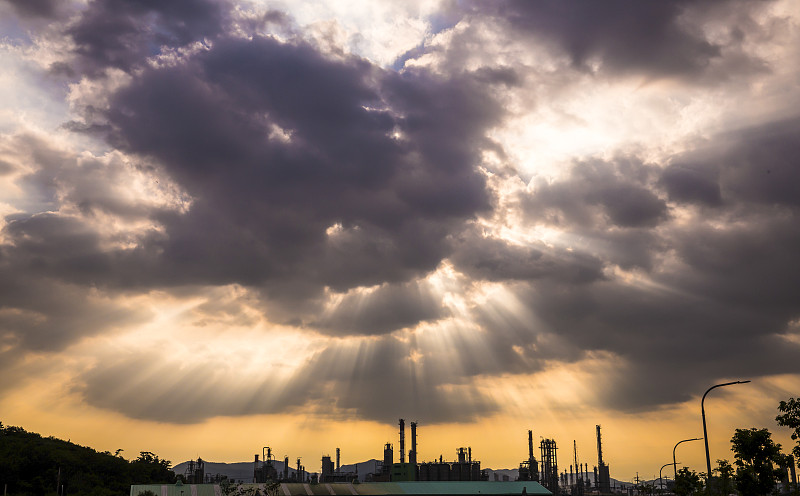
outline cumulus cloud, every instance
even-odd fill
[[[412,327],[422,322],[439,320],[449,315],[442,301],[442,295],[423,281],[414,281],[406,284],[385,284],[367,291],[349,292],[333,303],[330,309],[324,311],[318,320],[308,323],[308,327],[323,330],[327,329],[334,333],[351,334],[383,334],[407,327]]]
[[[21,15],[27,17],[50,17],[56,14],[57,1],[53,0],[33,0],[29,1],[23,0],[7,0],[14,9]]]
[[[221,274],[225,265],[246,267],[246,284],[254,284],[285,277],[304,277],[340,291],[363,285],[405,281],[434,269],[449,252],[448,236],[490,205],[484,177],[477,168],[484,131],[499,119],[501,112],[468,74],[457,80],[440,80],[422,73],[390,74],[358,59],[330,60],[304,43],[282,43],[270,38],[220,40],[211,48],[174,67],[147,70],[113,98],[107,113],[112,130],[108,139],[122,150],[158,161],[166,171],[195,201],[188,214],[162,219],[169,235],[163,244],[163,259],[173,267],[193,267],[194,276],[216,281],[214,273],[202,276],[206,268]],[[177,269],[174,276],[189,270]]]
[[[614,382],[613,392],[605,396],[611,406],[636,408],[687,400],[687,393],[718,377],[766,375],[790,372],[800,353],[796,347],[780,346],[780,337],[800,311],[794,300],[798,265],[793,254],[798,249],[796,196],[787,193],[792,187],[770,177],[773,169],[785,179],[793,176],[788,167],[797,151],[793,136],[797,121],[783,121],[740,130],[730,135],[719,135],[713,144],[675,157],[674,163],[660,170],[638,161],[625,161],[624,170],[617,165],[578,163],[564,180],[534,186],[524,200],[531,222],[553,224],[577,237],[589,233],[592,242],[582,245],[581,250],[596,250],[599,245],[609,247],[611,253],[598,252],[609,276],[581,286],[546,279],[527,286],[517,295],[543,323],[545,329],[563,336],[577,351],[602,350],[618,354],[635,373]],[[643,240],[646,263],[628,264],[618,257],[620,228],[629,229]],[[602,201],[619,196],[614,205],[629,205],[634,214],[621,218],[652,219],[659,222],[620,222],[619,214]],[[658,395],[649,396],[636,392],[651,380],[659,382]],[[665,190],[671,202],[658,198]],[[621,179],[629,183],[624,187],[615,185]],[[607,271],[615,266],[627,272]]]
[[[603,261],[586,253],[576,253],[548,246],[540,242],[537,246],[512,244],[507,241],[483,236],[473,231],[464,233],[458,240],[458,248],[450,259],[454,263],[456,268],[465,274],[478,280],[489,281],[532,281],[545,278],[572,282],[577,284],[589,282],[603,278],[602,269]]]
[[[124,303],[125,296],[161,291],[206,301],[196,309],[196,326],[280,324],[325,343],[283,377],[248,372],[225,362],[158,361],[137,353],[96,364],[80,376],[77,388],[88,403],[139,418],[171,422],[197,422],[215,416],[283,412],[301,408],[384,421],[404,410],[427,422],[468,421],[503,408],[474,382],[479,377],[537,373],[552,363],[579,361],[599,351],[620,362],[603,380],[602,407],[641,411],[684,400],[714,378],[792,373],[800,348],[778,344],[798,317],[798,166],[798,118],[764,118],[728,131],[692,129],[667,144],[636,148],[626,141],[549,166],[556,173],[527,175],[493,132],[527,111],[554,118],[553,127],[590,129],[591,115],[573,115],[558,103],[587,78],[606,88],[633,75],[681,86],[685,92],[651,93],[652,115],[681,115],[694,88],[713,88],[695,98],[712,107],[714,87],[759,96],[748,84],[769,76],[768,53],[757,50],[758,39],[769,40],[768,22],[753,16],[768,9],[724,1],[706,6],[690,2],[534,3],[508,2],[453,4],[441,15],[448,20],[403,59],[403,70],[389,69],[308,35],[285,12],[235,20],[231,3],[191,0],[164,4],[95,0],[67,19],[45,2],[15,8],[22,16],[52,18],[72,44],[59,61],[75,72],[69,95],[74,119],[61,128],[103,143],[103,152],[80,151],[24,129],[0,140],[0,179],[7,186],[0,246],[0,353],[57,353],[83,339],[152,321],[151,316]],[[735,20],[735,29],[719,31],[713,19]],[[214,288],[242,288],[221,297]],[[641,393],[653,381],[659,393]],[[727,84],[730,73],[747,77]]]
[[[548,223],[565,226],[582,225],[587,226],[599,223],[626,228],[645,227],[653,227],[667,218],[667,204],[651,190],[648,184],[653,168],[633,160],[621,159],[611,163],[596,161],[582,162],[574,165],[569,179],[549,184],[541,180],[534,184],[534,194],[526,196],[523,200],[526,209],[531,215],[545,217]]]
[[[470,2],[466,11],[475,16],[489,15],[506,23],[517,33],[546,44],[566,55],[573,66],[581,70],[595,71],[599,70],[608,75],[618,76],[632,73],[645,74],[650,77],[696,77],[711,70],[712,65],[724,63],[736,66],[738,73],[764,70],[764,62],[743,52],[740,46],[747,31],[742,26],[751,27],[750,7],[736,2],[714,2],[725,7],[683,0],[649,3],[623,0],[599,4],[591,1],[564,4],[558,1],[530,2],[511,0],[500,2]],[[731,15],[731,34],[723,38],[710,39],[702,27],[706,20],[716,15]]]
[[[163,3],[159,2],[111,0],[94,0],[89,3],[76,22],[68,27],[66,32],[73,42],[76,59],[82,70],[94,74],[106,68],[115,68],[127,71],[144,62],[146,58],[156,55],[166,48],[176,48],[185,46],[192,42],[213,38],[222,32],[227,21],[225,3],[207,0],[184,0]]]

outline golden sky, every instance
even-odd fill
[[[800,169],[799,8],[796,2],[577,2],[565,9],[552,2],[284,2],[193,0],[150,7],[104,0],[32,3],[4,0],[0,8],[0,422],[131,457],[148,450],[176,463],[200,456],[209,461],[248,461],[266,445],[317,471],[320,457],[341,447],[345,464],[381,457],[384,442],[397,443],[397,418],[419,422],[419,459],[450,458],[464,445],[488,468],[515,468],[527,455],[527,431],[558,441],[562,469],[568,466],[574,439],[581,462],[596,465],[595,424],[603,425],[604,457],[617,480],[656,476],[678,440],[702,436],[700,397],[711,384],[751,379],[752,383],[715,390],[707,400],[711,457],[731,459],[730,440],[736,428],[767,427],[788,452],[789,432],[774,425],[778,402],[800,393]],[[705,470],[702,442],[681,444],[678,459],[695,471]]]

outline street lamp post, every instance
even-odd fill
[[[662,474],[663,468],[670,465],[670,463],[665,463],[661,468],[659,472],[659,478],[661,489],[662,494],[664,489],[663,484]],[[673,464],[675,463],[673,460]]]
[[[710,488],[711,476],[711,469],[707,430],[704,408],[704,401],[707,394],[712,390],[716,388],[726,386],[738,384],[745,384],[751,382],[749,379],[745,381],[737,381],[719,384],[710,387],[704,394],[701,400],[701,410],[704,434],[705,450],[707,465],[707,488]]]
[[[704,439],[702,438],[693,438],[689,439],[686,439],[682,440],[677,443],[676,444],[673,449],[673,459],[674,477],[676,481],[677,479],[677,474],[676,465],[677,465],[675,461],[676,457],[675,455],[676,449],[678,445],[685,442],[699,440]]]

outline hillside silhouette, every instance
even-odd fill
[[[0,422],[0,490],[6,486],[9,495],[61,495],[128,496],[131,484],[174,483],[176,478],[174,472],[170,470],[170,461],[161,459],[152,452],[141,452],[137,458],[129,461],[118,454],[103,452],[52,437],[43,437],[36,433],[25,431],[22,427],[4,426]]]

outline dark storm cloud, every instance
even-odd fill
[[[713,171],[697,169],[688,164],[675,164],[665,168],[662,174],[661,183],[667,192],[670,200],[683,203],[695,203],[710,206],[715,206],[721,204],[721,193],[717,176]]]
[[[548,247],[541,243],[538,247],[530,246],[514,246],[503,240],[484,237],[472,230],[459,237],[457,247],[450,259],[458,270],[478,280],[497,281],[534,280],[544,278],[553,278],[578,284],[593,281],[602,278],[602,260],[589,255],[564,251]]]
[[[796,118],[731,132],[717,138],[717,143],[708,150],[701,150],[677,157],[674,164],[664,169],[661,175],[660,184],[667,191],[670,199],[676,202],[709,206],[719,206],[725,203],[732,207],[739,205],[779,205],[797,207],[800,202],[800,170],[797,166],[797,157],[800,150],[796,137],[800,131],[800,120]]]
[[[569,179],[556,182],[551,184],[543,181],[535,182],[533,195],[524,195],[523,202],[526,209],[531,215],[555,225],[564,226],[580,225],[586,227],[602,222],[624,228],[644,228],[653,227],[666,220],[668,215],[666,202],[652,191],[649,184],[654,173],[653,167],[639,163],[635,159],[621,158],[611,162],[594,160],[577,163],[571,169]],[[598,212],[604,214],[598,218]]]
[[[743,129],[715,137],[708,145],[675,157],[672,164],[660,170],[635,160],[579,163],[563,179],[536,186],[523,201],[533,221],[559,225],[567,237],[598,256],[607,269],[617,265],[632,272],[628,277],[610,276],[582,285],[547,278],[516,286],[514,293],[537,319],[538,325],[521,330],[521,335],[540,336],[550,333],[561,336],[565,356],[605,350],[623,358],[627,368],[607,376],[602,399],[611,407],[637,411],[688,399],[712,381],[728,377],[756,377],[793,372],[800,357],[800,348],[780,338],[800,314],[797,289],[800,285],[800,237],[796,158],[800,150],[796,138],[800,125],[796,119]],[[617,193],[637,191],[631,198],[619,198],[619,204],[641,204],[643,213],[621,217],[653,219],[647,222],[620,222],[619,213],[607,209],[608,190]],[[673,209],[700,207],[699,215],[676,223],[668,220],[689,212],[667,214],[659,189],[667,193]],[[586,205],[601,206],[602,215]],[[658,383],[656,390],[645,386]]]
[[[416,325],[420,322],[438,320],[449,315],[441,302],[442,296],[438,294],[425,283],[416,281],[405,284],[383,285],[366,295],[357,293],[345,295],[334,307],[319,319],[307,325],[312,328],[323,331],[327,329],[338,334],[346,333],[361,334],[382,334],[407,327]]]
[[[470,2],[467,10],[479,16],[490,15],[505,20],[519,33],[527,34],[546,42],[550,42],[569,56],[573,65],[583,69],[596,59],[601,62],[602,68],[613,73],[633,71],[642,71],[657,75],[689,75],[701,73],[714,58],[720,57],[722,46],[707,41],[698,30],[692,30],[681,16],[694,2],[683,0],[652,2],[641,2],[633,0],[620,0],[609,2],[577,1],[578,2],[508,0],[500,2]]]
[[[166,288],[176,293],[231,284],[246,288],[249,308],[262,309],[268,320],[347,337],[313,356],[282,386],[263,376],[246,385],[234,365],[164,362],[136,355],[102,363],[80,377],[87,402],[137,418],[194,423],[213,416],[294,411],[353,412],[362,418],[388,420],[404,410],[428,422],[471,420],[501,407],[472,384],[475,377],[538,372],[550,361],[576,362],[598,350],[619,357],[626,368],[604,376],[602,403],[625,410],[648,409],[687,398],[718,377],[793,372],[800,357],[796,346],[782,343],[780,335],[800,313],[798,198],[798,121],[788,121],[713,137],[705,148],[676,156],[663,168],[632,157],[578,160],[561,178],[535,184],[519,199],[528,222],[564,231],[557,241],[521,246],[477,233],[473,219],[494,214],[495,199],[480,168],[482,151],[502,152],[485,134],[505,117],[499,95],[524,79],[506,66],[436,75],[419,68],[393,73],[352,56],[326,56],[307,42],[259,37],[239,40],[222,33],[227,23],[225,5],[198,0],[167,3],[92,1],[68,31],[76,45],[76,69],[94,76],[108,66],[130,71],[130,82],[110,95],[108,108],[91,110],[103,120],[72,124],[73,129],[100,134],[134,162],[154,164],[146,180],[169,179],[188,201],[181,207],[144,205],[109,186],[126,181],[126,166],[117,160],[73,157],[30,137],[19,137],[4,169],[26,193],[27,205],[5,221],[0,255],[0,339],[16,353],[59,351],[83,338],[143,317],[112,301],[115,296]],[[687,2],[584,4],[503,2],[471,7],[509,21],[514,28],[559,46],[579,69],[599,58],[604,70],[682,76],[699,74],[724,51],[682,23]],[[449,316],[441,300],[419,280],[448,261],[479,290],[482,282],[501,283],[515,301],[474,305],[475,328],[436,331],[436,346],[417,344],[428,333],[391,333]],[[215,318],[242,326],[255,322],[236,316],[244,303],[212,300],[197,310],[199,326]],[[212,42],[157,68],[143,63],[144,58],[209,37]],[[152,226],[109,235],[99,221],[105,217]],[[286,17],[271,13],[262,21],[290,25]],[[640,391],[654,382],[660,384],[657,395]],[[331,293],[340,305],[326,308]]]
[[[733,199],[768,205],[800,206],[800,169],[797,158],[800,151],[800,143],[797,139],[800,128],[800,119],[795,119],[778,122],[755,128],[745,129],[725,137],[728,150],[716,159],[722,162],[721,180],[724,195]]]
[[[81,14],[77,22],[69,26],[66,32],[74,41],[78,64],[83,71],[93,74],[107,67],[117,68],[127,71],[140,64],[148,57],[161,53],[162,47],[172,48],[183,47],[192,42],[213,38],[222,32],[227,21],[227,2],[215,0],[175,0],[166,2],[155,0],[92,0]]]
[[[422,72],[388,73],[356,58],[328,59],[309,45],[256,37],[252,40],[225,39],[171,67],[141,69],[130,84],[111,97],[107,116],[110,142],[156,167],[139,171],[146,188],[157,188],[158,176],[168,176],[191,202],[186,208],[146,205],[123,190],[136,170],[111,155],[101,159],[64,152],[29,134],[8,138],[8,163],[27,172],[14,181],[26,192],[26,210],[5,219],[3,252],[9,272],[81,287],[98,288],[112,295],[127,291],[233,284],[243,285],[262,298],[261,307],[279,322],[304,326],[317,321],[333,334],[380,334],[445,315],[440,304],[432,303],[426,290],[414,295],[414,279],[436,268],[452,251],[452,237],[491,205],[483,174],[477,170],[486,129],[499,121],[502,113],[477,76],[467,74],[447,80]],[[320,317],[325,288],[345,292],[358,286],[384,285],[356,313],[348,297],[336,312]],[[105,234],[97,221],[104,217],[159,227]],[[81,338],[78,328],[51,342],[58,350]],[[85,335],[98,330],[87,325]],[[23,341],[22,348],[38,346]]]
[[[18,14],[27,17],[43,17],[45,18],[54,16],[56,14],[57,0],[4,0],[11,4]]]
[[[163,259],[178,270],[213,283],[237,281],[240,267],[246,267],[248,286],[280,277],[307,278],[340,291],[358,286],[404,281],[435,268],[450,251],[448,237],[478,213],[490,207],[484,177],[476,168],[486,129],[498,121],[501,111],[470,75],[447,81],[420,72],[401,75],[384,72],[359,59],[329,60],[306,44],[284,44],[265,37],[248,40],[223,40],[179,66],[148,71],[113,98],[108,117],[114,130],[109,139],[124,150],[157,160],[195,201],[189,214],[162,219],[169,233]]]
[[[123,305],[100,298],[89,288],[79,285],[63,283],[57,279],[32,275],[16,264],[20,261],[8,257],[4,250],[0,250],[0,326],[4,339],[9,340],[10,352],[20,357],[29,351],[42,352],[59,351],[80,339],[100,333],[108,333],[123,327],[141,322],[147,317],[146,312],[127,308]],[[45,263],[32,254],[31,263]]]
[[[687,400],[702,390],[703,386],[721,378],[745,375],[754,377],[791,372],[800,357],[800,350],[781,342],[778,336],[798,308],[786,305],[779,314],[753,303],[729,304],[721,294],[695,293],[675,285],[666,287],[630,284],[616,279],[589,286],[575,287],[537,285],[521,295],[546,328],[562,337],[564,343],[578,353],[593,351],[609,351],[624,360],[625,368],[611,373],[599,383],[607,385],[601,399],[606,406],[628,410],[648,410],[660,405]],[[651,394],[645,392],[645,384],[659,384]],[[752,288],[750,296],[763,288]]]

